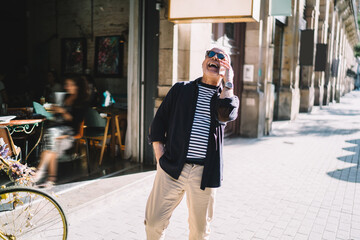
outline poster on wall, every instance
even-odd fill
[[[62,40],[62,72],[64,75],[75,74],[83,74],[86,67],[86,39],[84,38],[66,38]]]
[[[96,76],[113,77],[123,77],[123,67],[124,45],[124,41],[122,36],[102,36],[100,37],[96,37],[95,50],[95,72]]]
[[[246,82],[252,82],[254,77],[254,65],[250,65],[246,64],[244,66],[243,77],[243,81]]]

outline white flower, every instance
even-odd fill
[[[0,138],[0,146],[3,146],[5,143],[6,142],[2,139],[4,138]]]

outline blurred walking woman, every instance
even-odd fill
[[[45,187],[51,187],[55,183],[57,176],[57,160],[65,151],[71,147],[74,141],[73,137],[79,133],[81,124],[83,120],[88,105],[86,100],[88,99],[86,82],[83,78],[77,77],[72,78],[68,78],[65,80],[64,87],[67,93],[64,102],[62,106],[53,106],[52,109],[55,114],[55,119],[45,131],[44,136],[44,150],[41,154],[40,161],[34,180],[37,182],[43,178],[46,170],[48,170],[48,176],[46,182],[42,185]]]

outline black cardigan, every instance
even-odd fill
[[[160,167],[173,178],[178,179],[185,163],[197,100],[198,92],[198,85],[202,78],[199,78],[194,81],[186,82],[178,82],[172,87],[160,106],[152,122],[149,133],[149,143],[159,141],[165,144],[165,153],[160,159]],[[239,101],[237,96],[221,99],[219,98],[222,88],[218,87],[217,91],[213,96],[210,103],[211,119],[208,145],[206,158],[204,164],[204,169],[200,188],[204,190],[207,187],[218,187],[221,185],[223,165],[222,153],[225,123],[236,119],[238,113]]]

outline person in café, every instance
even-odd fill
[[[157,164],[157,171],[152,190],[147,202],[145,214],[145,229],[148,240],[163,239],[172,213],[181,201],[185,192],[187,197],[187,204],[189,212],[189,240],[209,239],[210,229],[210,223],[213,218],[216,188],[220,186],[222,178],[223,161],[222,156],[224,130],[226,123],[236,119],[240,100],[233,93],[233,72],[228,54],[220,48],[213,48],[206,52],[202,65],[203,76],[193,81],[176,83],[170,90],[157,111],[150,128],[148,140],[152,143]]]
[[[50,103],[54,103],[55,101],[55,97],[54,93],[57,92],[62,92],[63,90],[63,89],[62,85],[58,82],[57,77],[56,71],[53,69],[51,69],[47,74],[47,80],[46,85],[44,90],[43,95],[44,96],[46,101]]]
[[[73,136],[78,134],[88,106],[88,97],[86,89],[87,89],[86,83],[84,79],[80,77],[73,77],[65,79],[64,89],[65,89],[67,93],[62,107],[53,105],[52,110],[55,115],[55,120],[50,122],[49,126],[46,128],[43,139],[44,139],[44,151],[41,153],[40,160],[34,179],[35,183],[39,181],[44,177],[46,170],[48,171],[47,179],[45,183],[39,186],[48,187],[54,186],[57,176],[57,160],[65,151],[71,147],[74,141]]]

